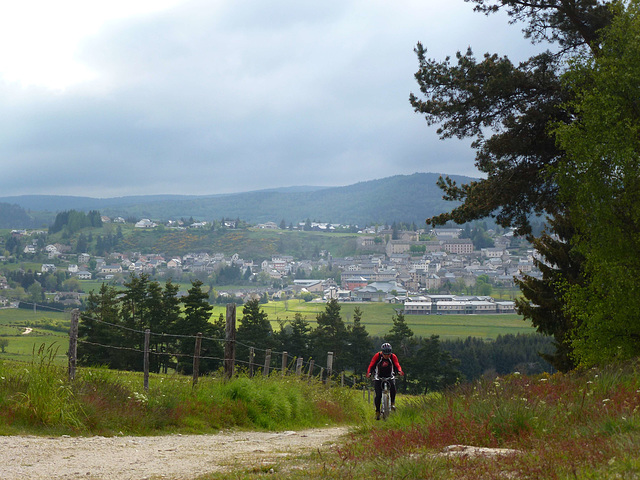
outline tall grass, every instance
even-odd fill
[[[611,472],[626,472],[620,478],[639,478],[640,470],[637,451],[640,446],[640,380],[637,363],[623,367],[531,377],[516,374],[503,378],[484,379],[476,383],[460,386],[440,396],[421,399],[406,403],[403,413],[385,428],[370,428],[353,437],[339,452],[340,461],[370,464],[394,477],[401,478],[415,474],[422,478],[540,478],[551,479],[574,478],[607,478]],[[440,457],[432,455],[454,444],[515,449],[518,453],[504,457]]]
[[[587,479],[638,479],[640,473],[640,362],[621,366],[562,374],[534,376],[512,375],[500,378],[485,378],[475,383],[462,385],[441,394],[410,398],[398,397],[399,411],[387,422],[368,421],[341,445],[328,452],[320,452],[298,461],[303,471],[290,462],[272,465],[279,478],[308,479],[348,479],[384,477],[390,479]],[[509,449],[506,453],[476,456],[446,453],[451,445],[461,445]],[[201,480],[225,478],[255,478],[259,475],[249,471],[204,476]]]
[[[149,435],[167,433],[205,433],[216,432],[223,428],[234,428],[280,430],[322,426],[331,424],[359,422],[365,414],[365,406],[360,393],[349,389],[328,387],[316,381],[306,382],[294,376],[283,377],[279,373],[267,378],[260,377],[254,378],[240,377],[227,381],[215,376],[200,377],[198,384],[193,387],[191,378],[179,375],[151,375],[148,393],[144,391],[141,373],[121,372],[95,368],[83,368],[78,370],[75,381],[68,382],[66,370],[51,361],[56,352],[43,350],[35,353],[31,364],[7,362],[0,362],[0,434],[30,433],[35,434],[92,434],[109,435],[118,434]]]
[[[6,371],[0,363],[0,434],[4,430],[1,425],[30,425],[47,428],[56,425],[66,425],[70,428],[76,429],[81,426],[81,405],[74,401],[74,395],[70,385],[63,378],[64,371],[53,362],[57,354],[56,346],[42,344],[38,351],[33,352],[33,361],[29,364],[19,365],[10,372]]]

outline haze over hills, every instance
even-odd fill
[[[51,223],[59,211],[74,210],[82,211],[99,210],[103,215],[154,219],[160,221],[192,217],[196,220],[209,220],[225,218],[239,218],[250,223],[262,223],[267,221],[292,223],[303,222],[307,219],[325,222],[363,225],[376,223],[411,222],[421,225],[426,218],[452,209],[457,203],[442,200],[442,191],[435,185],[441,173],[417,173],[410,175],[400,175],[338,187],[325,187],[303,186],[245,192],[241,193],[205,196],[183,195],[155,195],[102,198],[47,195],[31,195],[8,197],[0,197],[0,228],[27,228]],[[451,175],[452,179],[460,183],[469,183],[474,178]]]

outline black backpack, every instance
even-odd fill
[[[391,356],[386,360],[380,351],[378,354],[378,360],[376,364],[376,370],[378,377],[392,377],[394,373],[395,368],[394,367],[393,361]]]

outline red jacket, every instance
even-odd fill
[[[374,373],[377,378],[377,367],[381,359],[383,359],[383,355],[382,352],[377,352],[373,357],[368,368],[367,375],[372,374],[372,369],[375,369]],[[403,373],[397,357],[393,352],[390,357],[395,373],[402,375]]]

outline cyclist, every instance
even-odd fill
[[[396,395],[395,374],[404,375],[396,355],[392,353],[392,346],[388,343],[383,343],[381,347],[381,351],[375,354],[372,359],[368,368],[367,375],[368,379],[373,373],[374,377],[375,396],[374,403],[376,411],[376,420],[380,420],[380,409],[382,393],[382,382],[381,378],[390,378],[390,389],[391,409],[395,411],[395,399]]]

